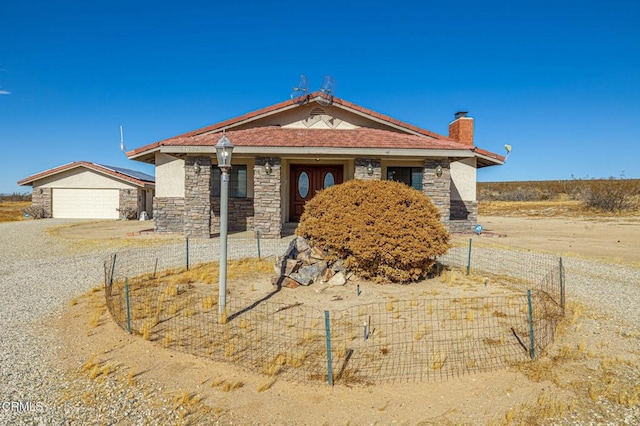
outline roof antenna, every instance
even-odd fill
[[[308,95],[309,87],[309,83],[307,77],[301,73],[299,83],[291,89],[293,90],[289,97],[292,99],[297,101],[295,102],[301,105],[308,103],[309,98],[309,93]]]
[[[332,104],[333,100],[333,96],[336,90],[336,86],[335,79],[330,75],[325,75],[323,79],[322,85],[320,89],[321,94],[318,96],[317,101],[320,104],[324,106],[328,106]]]
[[[120,125],[120,148],[122,152],[126,154],[126,153],[123,136],[123,127],[124,126]]]
[[[507,153],[504,160],[504,162],[505,164],[510,154],[512,149],[511,145],[507,144],[504,145],[504,146]]]

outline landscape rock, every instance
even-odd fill
[[[346,275],[342,272],[338,272],[326,283],[330,286],[342,286],[346,284],[347,280]]]
[[[311,265],[305,266],[300,267],[296,273],[289,274],[288,276],[292,278],[298,282],[303,285],[308,285],[316,281],[320,277],[322,276],[324,272],[327,268],[326,262],[318,262]]]
[[[301,252],[310,251],[311,247],[309,243],[305,238],[298,236],[293,240],[296,248],[299,253]]]
[[[287,288],[294,288],[300,285],[307,286],[315,282],[320,281],[326,282],[332,280],[333,285],[344,285],[348,279],[346,276],[346,270],[340,261],[335,262],[330,266],[326,259],[327,253],[321,249],[311,246],[307,240],[301,237],[296,237],[289,245],[283,256],[277,257],[274,267],[277,276],[273,278],[272,284]],[[336,272],[341,272],[340,276],[336,277]],[[291,281],[297,284],[293,285]]]

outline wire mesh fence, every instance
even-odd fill
[[[224,317],[218,317],[218,296],[211,286],[177,283],[169,278],[188,269],[217,258],[217,240],[198,240],[182,244],[132,249],[113,254],[104,262],[107,309],[122,328],[164,347],[219,361],[228,361],[266,375],[298,381],[325,381],[344,384],[359,383],[366,384],[413,381],[439,381],[476,372],[498,369],[539,356],[553,340],[557,322],[564,313],[564,274],[560,257],[529,252],[479,247],[455,247],[439,259],[438,268],[453,269],[483,277],[485,282],[499,279],[511,288],[501,296],[445,298],[426,296],[353,306],[342,310],[322,310],[299,303],[278,303],[270,300],[280,289],[253,299],[228,297]],[[229,240],[229,258],[257,257],[257,240]],[[261,256],[283,253],[289,241],[271,240],[261,245]]]

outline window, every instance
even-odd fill
[[[420,167],[387,167],[387,180],[391,180],[395,181],[402,182],[413,188],[417,190],[422,190],[422,186],[423,169]]]
[[[229,171],[229,197],[240,198],[247,198],[247,165],[234,165]],[[211,192],[214,197],[220,197],[221,173],[220,169],[216,166],[212,166],[214,170],[212,170],[212,185]]]

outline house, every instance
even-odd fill
[[[476,172],[478,168],[503,164],[504,157],[475,147],[473,136],[474,120],[465,113],[458,113],[449,125],[449,136],[443,136],[321,92],[315,92],[304,97],[289,100],[206,127],[144,146],[127,152],[130,159],[155,165],[157,185],[153,208],[156,231],[182,232],[187,236],[208,237],[219,232],[219,212],[220,172],[216,165],[215,145],[224,132],[234,145],[230,174],[229,231],[257,230],[265,237],[278,238],[285,227],[289,228],[299,220],[306,202],[319,190],[350,179],[392,179],[404,182],[429,196],[442,213],[442,220],[452,232],[470,231],[477,221]]]
[[[32,206],[43,208],[49,217],[58,218],[99,219],[117,219],[122,217],[125,212],[130,211],[137,219],[144,211],[149,218],[152,214],[152,203],[155,186],[155,178],[147,174],[132,170],[83,161],[77,161],[35,174],[19,181],[19,185],[32,185]]]

